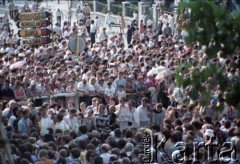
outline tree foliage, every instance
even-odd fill
[[[205,53],[207,56],[208,60],[201,62],[199,66],[194,68],[185,65],[185,76],[181,76],[183,73],[183,69],[177,69],[176,81],[186,89],[191,100],[198,100],[202,105],[206,105],[209,101],[212,95],[211,91],[217,87],[222,91],[218,94],[218,98],[223,96],[228,104],[235,107],[240,111],[240,80],[239,75],[230,80],[227,76],[226,71],[226,65],[221,65],[213,59],[217,59],[217,55],[221,50],[221,57],[226,59],[231,58],[238,53],[239,56],[240,30],[240,13],[231,11],[226,5],[218,5],[212,0],[196,0],[198,1],[183,2],[180,4],[178,14],[182,14],[188,33],[188,37],[183,38],[190,47],[194,43],[198,43],[205,46]],[[234,69],[240,68],[240,62],[236,62],[231,65]],[[178,67],[184,67],[183,65]]]

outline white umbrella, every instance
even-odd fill
[[[10,66],[10,69],[17,69],[22,68],[26,63],[27,65],[26,61],[19,61],[15,63]]]
[[[164,70],[163,71],[158,73],[155,79],[157,80],[166,78],[167,77],[173,74],[173,72],[168,69]]]
[[[162,71],[166,70],[168,68],[161,66],[160,66],[156,68],[152,68],[147,74],[147,76],[156,75]]]

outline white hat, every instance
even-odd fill
[[[49,130],[44,130],[44,129],[40,131],[40,135],[42,136],[46,136],[44,135],[49,134]]]
[[[30,84],[31,86],[36,85],[35,81],[33,79]]]
[[[20,54],[19,52],[18,57],[25,57],[25,54],[21,53]]]
[[[206,129],[205,133],[204,134],[205,136],[214,137],[214,131],[211,129]]]
[[[88,80],[88,78],[86,74],[83,74],[82,80]]]
[[[27,50],[26,53],[27,54],[32,54],[32,51],[31,50]]]

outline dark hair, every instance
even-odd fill
[[[125,137],[128,138],[132,138],[133,136],[133,132],[131,130],[127,129],[125,133]]]
[[[87,146],[87,142],[84,140],[82,140],[78,142],[80,144],[78,144],[81,149],[84,150],[85,150]]]
[[[183,133],[183,130],[182,126],[176,126],[174,130],[179,131],[182,133]]]
[[[173,122],[177,125],[175,126],[182,126],[182,121],[180,119],[177,119]]]
[[[87,127],[85,125],[81,125],[79,128],[79,131],[83,134],[87,134]]]
[[[70,136],[72,139],[76,139],[78,136],[76,132],[72,131],[70,132]]]
[[[61,139],[63,141],[67,144],[71,141],[69,140],[71,140],[69,135],[63,135]]]
[[[81,157],[80,156],[80,152],[77,148],[73,148],[72,150],[71,148],[71,154],[74,159],[77,158]]]
[[[59,121],[62,121],[64,116],[62,116],[64,115],[60,113],[56,115],[58,116],[57,117]]]
[[[182,133],[179,131],[174,131],[174,132],[171,136],[171,140],[176,143],[182,141]]]
[[[192,123],[192,124],[196,130],[200,130],[202,127],[202,123],[197,120],[194,120]]]
[[[109,144],[111,148],[117,148],[118,146],[118,144],[116,140],[114,139],[107,139],[107,143]]]
[[[19,164],[29,164],[31,162],[29,160],[25,158],[21,158],[19,161]]]
[[[115,137],[116,137],[120,138],[122,134],[121,130],[118,128],[117,127],[114,131],[114,133]]]
[[[156,131],[159,132],[160,132],[160,128],[161,130],[160,125],[156,124],[152,124],[154,125],[151,125],[151,129]]]
[[[211,124],[212,122],[212,120],[210,116],[206,115],[203,117],[203,120],[207,121],[206,122],[206,123]]]
[[[126,145],[127,142],[123,139],[119,139],[118,144],[118,148],[123,149]]]
[[[87,144],[86,149],[87,151],[91,150],[95,150],[96,149],[95,144],[94,146],[91,142],[90,144]]]
[[[67,162],[65,158],[61,157],[59,157],[56,163],[57,164],[67,164]]]
[[[186,124],[185,127],[186,131],[193,131],[194,130],[194,126],[191,124]]]
[[[95,153],[95,151],[93,150],[88,150],[86,153],[86,159],[89,163],[90,161],[90,159],[91,155]]]
[[[231,127],[231,122],[228,120],[224,122],[224,127],[228,129]]]

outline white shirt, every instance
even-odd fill
[[[128,111],[130,111],[130,117],[129,121],[132,122],[132,125],[137,128],[141,127],[140,126],[140,118],[139,113],[136,108],[132,107],[134,108]]]
[[[66,32],[65,30],[63,36],[66,37],[66,36],[70,36],[70,34],[71,32],[66,30]]]
[[[54,31],[55,31],[57,35],[61,35],[62,31],[61,33],[61,27],[57,26],[55,26],[53,30]]]
[[[102,41],[108,39],[108,35],[105,31],[105,33],[101,32],[100,35],[100,41]]]
[[[143,107],[141,104],[137,109],[137,112],[139,112],[139,116],[141,121],[150,121],[150,118],[148,116],[148,109],[147,108],[149,107],[145,106],[147,107]]]
[[[0,37],[2,41],[8,37],[9,35],[10,34],[6,31],[3,31],[0,36]]]
[[[61,132],[64,132],[70,129],[69,128],[69,127],[67,123],[63,120],[62,121],[56,124],[55,129],[59,129],[63,131]]]
[[[60,10],[56,12],[56,16],[62,16],[63,12],[62,14],[62,10],[61,12]]]
[[[133,20],[138,20],[138,14],[137,13],[133,13]]]
[[[91,24],[90,27],[90,33],[96,33],[96,26],[93,24]]]
[[[98,84],[96,89],[98,93],[105,93],[105,90],[107,86],[106,85],[102,85],[104,86]]]
[[[118,90],[116,93],[116,96],[119,97],[125,97],[126,99],[126,91],[123,90],[121,91]]]
[[[101,25],[101,21],[98,19],[96,19],[95,22],[97,28],[99,28]]]
[[[83,13],[80,12],[77,16],[78,20],[81,21],[79,20],[84,20],[85,17]]]
[[[110,155],[109,153],[104,153],[99,156],[103,159],[103,164],[108,164],[109,163]]]
[[[77,87],[79,88],[77,89],[81,89],[84,90],[87,94],[90,90],[90,87],[88,83],[84,84],[83,82],[79,82]]]
[[[181,88],[177,87],[175,87],[173,91],[173,94],[175,98],[175,101],[179,103],[183,103],[184,98],[183,91]]]
[[[115,95],[115,90],[111,85],[111,88],[107,87],[105,90],[104,94],[107,96],[112,97]]]
[[[69,127],[71,131],[73,131],[77,133],[78,131],[78,121],[77,117],[74,117],[70,118],[69,116],[65,116],[67,117],[64,117],[64,121],[66,122]]]
[[[41,130],[47,130],[47,128],[51,128],[53,124],[53,120],[49,117],[44,118],[42,117],[40,121],[40,124]]]
[[[120,104],[119,104],[115,106],[116,108],[116,112],[115,113],[118,117],[119,118],[119,122],[125,122],[130,120],[130,111],[128,105],[125,104],[124,107],[120,107]]]

